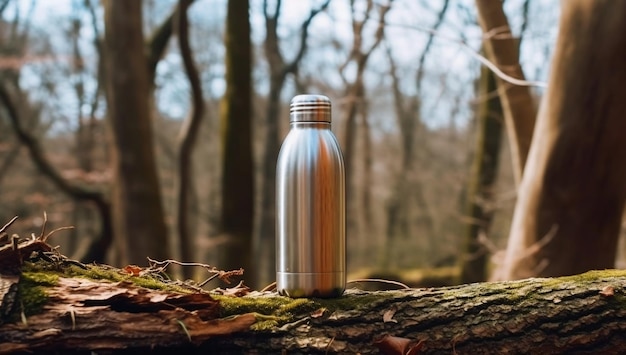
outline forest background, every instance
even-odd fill
[[[535,113],[547,84],[556,41],[561,7],[558,2],[537,0],[478,1],[464,0],[415,1],[411,0],[251,1],[199,0],[195,1],[115,0],[20,1],[0,0],[0,222],[19,216],[11,230],[25,236],[42,228],[75,227],[53,237],[64,254],[85,261],[146,265],[146,257],[207,263],[222,269],[245,268],[245,282],[258,288],[274,280],[274,171],[279,144],[288,131],[289,99],[299,93],[322,93],[333,101],[333,128],[344,151],[348,176],[348,266],[351,277],[375,275],[406,280],[418,279],[433,267],[448,276],[446,283],[482,281],[500,267],[509,236],[521,173],[518,142],[510,139],[496,85],[497,61],[486,43],[500,35],[516,47],[511,53],[525,77],[516,75],[530,100],[525,105]],[[508,25],[489,33],[483,9]],[[550,242],[553,234],[547,232],[540,244]],[[184,277],[199,277],[183,269]]]

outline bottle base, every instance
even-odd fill
[[[340,297],[343,293],[345,289],[346,277],[344,272],[314,273],[301,273],[277,272],[277,290],[280,295],[296,298],[333,298]]]

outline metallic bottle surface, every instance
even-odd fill
[[[340,297],[345,289],[346,274],[345,168],[341,151],[336,138],[331,130],[331,103],[327,97],[320,95],[298,95],[292,99],[290,113],[290,131],[283,143],[278,157],[276,194],[277,202],[276,250],[277,254],[277,289],[280,294],[292,297]]]

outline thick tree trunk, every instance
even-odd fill
[[[169,254],[168,241],[154,154],[149,106],[149,75],[143,48],[141,1],[109,0],[104,3],[105,27],[104,56],[106,71],[105,76],[109,119],[114,142],[112,146],[114,171],[113,214],[115,237],[118,241],[119,263],[144,264],[147,256],[164,260]]]
[[[623,305],[626,286],[626,271],[609,270],[556,279],[531,279],[516,281],[472,284],[454,287],[368,292],[351,289],[340,299],[291,299],[271,293],[254,293],[241,297],[218,296],[202,292],[184,293],[172,288],[168,291],[143,288],[137,284],[146,278],[125,276],[117,270],[96,271],[94,265],[80,271],[73,265],[68,269],[83,276],[76,277],[30,268],[23,273],[20,285],[21,297],[16,304],[31,304],[45,291],[44,302],[38,314],[18,309],[0,329],[0,353],[23,351],[34,353],[87,353],[91,351],[114,353],[171,353],[182,350],[186,353],[265,353],[318,354],[328,353],[405,354],[388,349],[396,342],[422,347],[419,353],[491,354],[496,353],[589,353],[618,354],[626,347],[626,309]],[[84,275],[97,275],[102,278],[113,278],[116,282],[88,279]],[[152,288],[160,287],[152,281]]]
[[[526,170],[520,188],[504,263],[496,278],[511,279],[535,276],[555,276],[579,273],[587,270],[609,268],[614,264],[626,193],[626,140],[624,136],[626,129],[626,22],[622,16],[626,11],[626,2],[570,0],[563,2],[559,36],[557,40],[549,86],[540,111]]]

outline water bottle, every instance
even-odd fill
[[[298,95],[292,99],[290,107],[290,130],[281,147],[277,164],[276,209],[277,290],[282,295],[293,297],[340,297],[345,290],[346,272],[345,168],[341,151],[335,135],[331,132],[331,101],[324,95]]]

